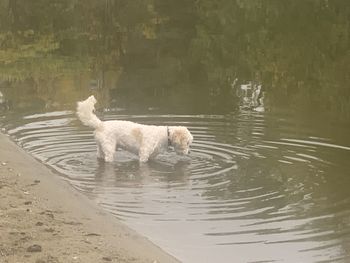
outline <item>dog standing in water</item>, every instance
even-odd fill
[[[77,114],[81,122],[85,125],[94,128],[94,134],[97,145],[97,157],[107,162],[112,162],[114,158],[114,154],[118,146],[119,147],[133,153],[138,154],[140,162],[147,162],[149,158],[153,158],[163,151],[166,151],[170,146],[174,147],[177,154],[182,154],[187,155],[191,144],[193,140],[193,137],[187,128],[182,126],[163,126],[145,125],[129,121],[118,120],[106,121],[102,121],[94,114],[96,101],[95,96],[91,96],[83,101],[77,102]]]

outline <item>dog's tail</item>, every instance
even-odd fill
[[[78,117],[83,124],[87,126],[91,127],[95,129],[100,126],[102,122],[94,113],[95,108],[94,106],[97,102],[94,96],[93,95],[83,101],[79,101],[77,104],[77,113]]]

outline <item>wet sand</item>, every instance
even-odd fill
[[[16,145],[6,136],[0,133],[0,262],[34,263],[81,262],[87,263],[108,262],[178,262],[176,259],[166,253],[147,239],[141,236],[104,211],[86,197],[75,190],[67,183]]]

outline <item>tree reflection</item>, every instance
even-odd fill
[[[276,1],[227,1],[194,0],[188,1],[150,0],[110,0],[98,1],[94,0],[30,1],[4,0],[0,4],[0,76],[2,89],[12,89],[16,86],[23,90],[28,79],[35,82],[36,97],[54,97],[41,92],[38,83],[55,83],[64,79],[78,79],[84,76],[82,83],[99,83],[98,89],[104,101],[109,102],[114,98],[126,103],[125,98],[134,105],[141,102],[148,106],[201,111],[206,110],[221,111],[236,105],[238,100],[230,92],[232,81],[237,78],[241,83],[254,82],[261,83],[269,98],[270,106],[287,105],[308,111],[317,110],[332,112],[340,116],[350,117],[350,94],[347,85],[349,81],[349,27],[348,16],[350,8],[346,0],[326,1],[315,0],[286,2]],[[82,84],[71,86],[66,92],[76,94],[91,93],[90,85],[84,88]],[[60,88],[53,84],[49,92],[54,93]],[[113,81],[107,78],[114,72]],[[79,95],[67,96],[75,99]],[[3,90],[5,94],[11,92]]]

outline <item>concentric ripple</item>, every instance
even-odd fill
[[[180,157],[170,151],[145,165],[139,165],[137,157],[124,151],[117,150],[114,163],[107,164],[97,161],[95,154],[96,149],[91,129],[81,126],[72,112],[64,111],[25,116],[21,122],[13,122],[9,118],[4,126],[8,133],[26,150],[56,171],[76,188],[91,197],[104,208],[185,262],[232,262],[226,260],[234,258],[239,262],[342,262],[350,259],[350,202],[348,162],[350,158],[350,147],[344,142],[338,143],[321,131],[286,116],[272,116],[249,112],[240,112],[227,115],[115,115],[110,112],[103,119],[123,119],[146,124],[173,125],[183,125],[188,127],[194,136],[194,143],[189,157]],[[343,130],[343,134],[349,134],[347,130]]]

